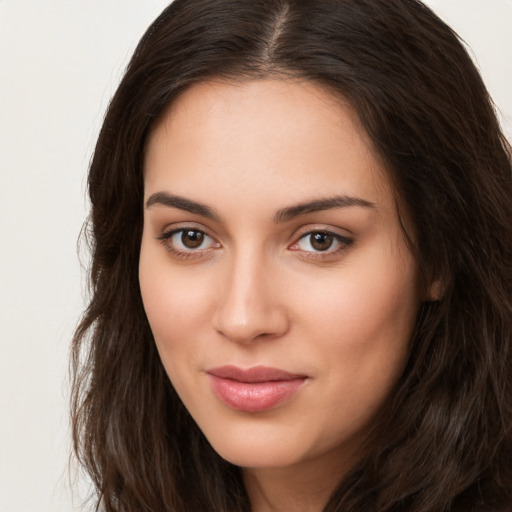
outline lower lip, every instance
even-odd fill
[[[249,412],[261,412],[272,408],[283,402],[296,393],[306,380],[306,378],[300,378],[288,380],[248,383],[217,377],[209,374],[210,383],[214,392],[222,402],[231,408],[242,411]]]

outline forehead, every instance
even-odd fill
[[[343,194],[371,195],[370,201],[378,203],[389,203],[392,190],[384,166],[373,150],[372,145],[355,112],[348,104],[312,82],[285,80],[256,80],[239,83],[213,81],[194,85],[183,92],[174,102],[152,131],[148,141],[145,162],[145,181],[146,195],[163,187],[210,202],[213,193],[230,194],[234,191],[249,198],[264,193],[268,199],[298,201],[308,196]]]

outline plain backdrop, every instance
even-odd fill
[[[85,272],[80,264],[77,251],[77,237],[87,213],[85,185],[88,164],[105,109],[134,47],[147,26],[168,2],[162,0],[0,0],[0,512],[67,512],[80,509],[81,497],[87,486],[86,480],[68,469],[70,447],[68,423],[68,354],[70,338],[84,304]],[[428,0],[428,4],[460,34],[468,44],[501,113],[508,138],[512,135],[512,0]],[[82,254],[82,263],[87,267],[87,255]]]

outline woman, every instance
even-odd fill
[[[483,83],[455,34],[421,3],[414,0],[246,0],[175,0],[151,26],[139,45],[107,113],[89,173],[93,254],[91,303],[75,336],[73,421],[76,453],[94,480],[102,510],[113,511],[445,511],[510,510],[512,503],[512,404],[511,157]]]

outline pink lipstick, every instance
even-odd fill
[[[260,412],[271,408],[281,403],[293,395],[307,379],[306,375],[293,374],[279,369],[260,366],[244,369],[229,365],[210,369],[207,371],[212,389],[219,399],[228,406],[234,409],[247,412]]]

